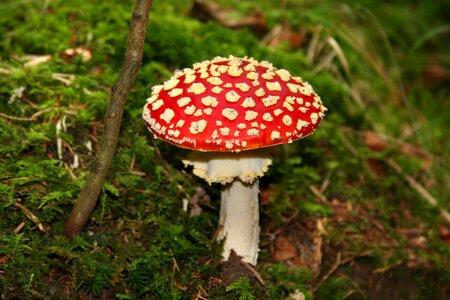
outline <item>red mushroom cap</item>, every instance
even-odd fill
[[[158,138],[185,148],[202,151],[234,152],[271,146],[294,141],[312,133],[320,122],[326,109],[322,104],[320,97],[315,94],[311,86],[299,77],[292,77],[287,70],[274,68],[268,61],[258,62],[251,58],[237,58],[230,56],[229,58],[217,57],[212,60],[195,64],[192,69],[185,69],[174,74],[174,76],[163,84],[152,88],[152,94],[145,105],[143,116],[150,131]]]

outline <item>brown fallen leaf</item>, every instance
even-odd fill
[[[354,210],[353,206],[350,200],[342,201],[336,198],[333,198],[330,202],[334,212],[333,213],[334,216],[338,222],[342,222],[346,219],[348,215],[352,214]]]
[[[104,74],[104,68],[102,67],[94,67],[89,70],[89,74],[96,75],[100,75]]]
[[[431,167],[433,160],[433,156],[425,150],[417,146],[401,141],[391,138],[384,138],[370,131],[365,131],[363,134],[364,141],[368,148],[375,152],[384,151],[390,143],[403,154],[409,157],[421,159],[422,163],[422,169],[427,171]],[[378,170],[374,170],[377,175],[380,170],[376,169]],[[369,162],[369,167],[373,167],[372,166]]]
[[[418,248],[422,249],[426,248],[427,242],[427,241],[426,237],[422,236],[417,236],[419,237],[415,237],[408,240],[408,245],[413,248],[418,249]]]
[[[374,151],[381,151],[385,150],[388,146],[387,142],[380,137],[374,133],[370,131],[365,131],[363,135],[364,137],[365,144],[366,144],[368,148]]]
[[[306,34],[303,32],[297,32],[293,31],[289,23],[287,21],[286,23],[277,25],[271,29],[269,33],[263,38],[261,42],[269,47],[273,48],[283,43],[288,43],[291,49],[297,49],[301,47],[305,43],[306,39]]]
[[[295,261],[300,261],[299,259],[298,252],[294,245],[290,242],[288,238],[282,235],[278,235],[275,239],[273,243],[273,247],[271,247],[271,254],[274,261],[279,262],[285,261],[291,259]]]
[[[199,187],[195,190],[195,194],[187,199],[190,211],[190,215],[191,217],[198,216],[202,213],[202,206],[208,206],[210,203],[210,197],[203,188]]]
[[[419,158],[425,160],[430,160],[433,158],[432,157],[428,152],[423,149],[413,145],[411,144],[405,143],[400,146],[400,148],[401,152],[406,155],[412,157]]]
[[[423,77],[424,83],[426,87],[430,87],[447,82],[450,82],[450,71],[441,64],[436,62],[431,62],[424,68],[423,73]]]
[[[382,176],[386,174],[386,171],[385,164],[383,164],[382,160],[373,158],[370,158],[366,160],[366,162],[369,168],[374,174],[378,176]]]
[[[441,225],[439,228],[439,235],[442,241],[444,241],[449,247],[450,245],[450,227]]]

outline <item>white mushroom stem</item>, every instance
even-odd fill
[[[252,183],[245,183],[240,180],[236,179],[225,186],[221,193],[221,207],[219,223],[220,228],[218,240],[224,240],[223,259],[228,260],[232,249],[236,254],[242,257],[243,261],[256,265],[259,250],[258,246],[260,233],[259,220],[259,207],[258,202],[259,180],[256,180]]]
[[[271,163],[267,150],[252,150],[238,153],[193,152],[184,163],[194,167],[193,173],[209,182],[221,182],[224,186],[221,196],[221,210],[219,222],[220,228],[218,239],[224,241],[224,247],[223,256],[224,260],[228,260],[231,250],[235,251],[237,255],[242,256],[243,261],[256,265],[258,255],[259,229],[259,215],[258,202],[259,182],[258,177],[263,176]]]

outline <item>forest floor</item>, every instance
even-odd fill
[[[388,1],[204,1],[155,0],[149,22],[142,68],[126,105],[119,146],[96,209],[82,234],[69,241],[62,235],[64,223],[84,183],[102,132],[105,108],[122,63],[133,1],[5,0],[0,6],[0,299],[450,299],[450,175],[448,170],[450,145],[450,50],[450,9],[447,1]],[[226,263],[220,262],[221,245],[214,240],[219,214],[220,184],[209,185],[193,175],[180,161],[190,152],[152,138],[142,119],[142,109],[153,85],[161,84],[176,70],[192,66],[196,62],[228,55],[267,60],[309,82],[328,108],[326,116],[314,134],[302,140],[274,148],[273,164],[261,181],[261,238],[258,264],[253,267],[233,257]]]

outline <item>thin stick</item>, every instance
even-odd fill
[[[10,120],[19,121],[36,121],[37,117],[41,115],[54,109],[56,108],[48,108],[37,112],[30,117],[18,117],[7,115],[3,113],[0,113],[0,117],[2,117]]]
[[[161,194],[155,193],[148,191],[140,189],[136,189],[135,192],[141,193],[143,194],[150,195],[155,197],[164,198],[170,198],[170,196]]]
[[[417,192],[430,204],[435,207],[438,206],[438,202],[423,186],[412,177],[409,175],[404,173],[404,172],[400,166],[391,158],[387,160],[388,165],[394,170],[394,171],[403,176],[404,180]],[[444,209],[440,208],[439,209],[440,213],[443,218],[449,223],[450,223],[450,213]]]
[[[15,234],[17,234],[22,230],[26,223],[25,222],[21,222],[16,228],[14,231]]]
[[[323,202],[327,202],[327,199],[324,194],[315,187],[316,186],[310,185],[309,184],[309,188],[313,194],[317,197]]]
[[[29,219],[43,232],[47,232],[46,231],[43,225],[38,217],[34,215],[31,211],[24,206],[16,202],[13,205],[18,208],[22,210],[22,211],[26,216]]]
[[[22,118],[24,117],[18,117],[7,115],[3,113],[0,113],[0,117],[11,120],[16,121],[32,121],[36,120],[31,117]]]
[[[255,269],[252,265],[246,262],[241,260],[240,263],[242,265],[252,273],[257,279],[261,284],[262,285],[265,287],[267,286],[264,280],[261,276]]]
[[[139,70],[142,63],[143,52],[148,18],[154,0],[137,0],[132,15],[124,61],[118,79],[113,87],[109,104],[107,108],[104,124],[104,130],[99,151],[91,167],[85,186],[78,196],[74,207],[65,224],[64,233],[67,237],[72,237],[80,233],[87,222],[95,206],[102,189],[107,172],[111,164],[117,145],[123,113],[126,101],[137,76]]]
[[[319,280],[314,286],[311,290],[316,291],[331,275],[341,267],[351,262],[355,259],[359,257],[369,256],[372,253],[369,251],[365,251],[358,254],[342,259],[342,254],[341,252],[337,253],[336,260],[334,264],[331,267]]]
[[[327,272],[322,276],[318,282],[314,287],[313,290],[315,290],[321,286],[329,277],[330,276],[341,266],[344,264],[342,263],[341,261],[341,257],[342,255],[340,251],[337,255],[336,260],[335,262]],[[345,263],[349,262],[349,259],[346,259],[344,265]]]

